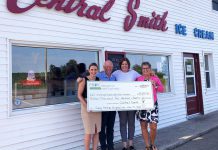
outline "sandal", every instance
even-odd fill
[[[145,150],[151,150],[149,145],[149,147],[147,147],[146,145]]]
[[[154,145],[150,145],[150,150],[158,150],[156,146]]]

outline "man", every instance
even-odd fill
[[[101,131],[99,135],[99,138],[101,146],[101,150],[114,150],[113,137],[114,139],[114,125],[115,121],[116,111],[104,111],[106,112],[102,112],[102,118]],[[97,77],[99,77],[101,81],[115,81],[115,77],[112,74],[113,67],[113,63],[109,60],[106,60],[104,64],[104,71],[101,72],[97,74]]]

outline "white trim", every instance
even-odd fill
[[[13,111],[12,111],[10,116],[12,117],[16,117],[17,116],[30,114],[35,113],[39,114],[41,113],[53,111],[57,111],[66,110],[78,107],[79,109],[80,107],[80,103],[78,102],[74,102],[72,103],[65,103],[61,104],[49,105],[34,107],[27,108],[17,109]]]
[[[211,85],[211,89],[215,89],[216,87],[215,77],[214,68],[214,62],[213,53],[208,53],[209,59],[209,65],[210,77]]]
[[[99,50],[99,56],[98,54],[99,58],[99,71],[102,71],[103,69],[103,65],[105,61],[105,51],[106,51],[104,47],[100,52]]]
[[[173,58],[173,55],[172,54],[168,56],[169,60],[168,59],[169,63],[168,61],[169,65],[168,63],[169,67],[169,73],[170,77],[169,75],[170,81],[170,89],[171,91],[167,93],[173,93],[171,94],[176,95],[174,84],[174,76],[173,69],[174,71],[173,67],[172,63],[173,65],[173,60],[172,62]]]
[[[186,87],[187,89],[186,84],[186,80],[185,73],[186,75],[185,65],[184,54],[186,53],[182,53],[182,57],[181,57],[183,64],[182,73],[183,71],[183,83],[184,87],[183,85],[184,91],[184,95],[185,105],[186,117],[189,116],[188,113],[187,97],[185,96],[187,95],[186,92]]]
[[[138,55],[139,54],[154,55],[159,55],[168,56],[172,56],[173,53],[171,52],[155,51],[156,52],[147,50],[142,51],[130,50],[126,50],[126,49],[122,52],[131,53],[129,54],[134,54]]]
[[[6,117],[10,117],[11,116],[12,108],[12,54],[10,40],[8,39],[6,39],[6,48],[8,52],[8,85],[9,83],[8,88],[8,102],[7,106],[8,110],[8,114],[7,112],[8,116]]]
[[[47,42],[45,43],[43,42],[29,41],[15,40],[11,39],[9,40],[11,44],[11,45],[24,46],[38,47],[51,48],[59,48],[68,50],[72,50],[74,49],[79,50],[83,51],[81,50],[88,51],[86,50],[93,51],[101,51],[105,48],[102,47],[99,47],[91,45],[74,45],[71,43],[63,43],[65,44],[61,43],[60,44],[58,43]]]

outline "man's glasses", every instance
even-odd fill
[[[141,68],[144,70],[149,70],[151,68]]]

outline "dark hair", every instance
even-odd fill
[[[121,66],[124,61],[126,61],[128,65],[128,69],[130,69],[130,62],[128,58],[121,58],[123,59],[119,62],[119,66],[121,70]]]
[[[86,72],[86,67],[85,63],[79,63],[77,66],[79,74],[81,74],[85,72]]]
[[[150,67],[148,68],[151,68],[151,64],[148,62],[142,62],[141,67],[145,65],[148,66]]]
[[[91,63],[89,66],[89,70],[92,66],[96,66],[98,69],[98,65],[95,63]]]

